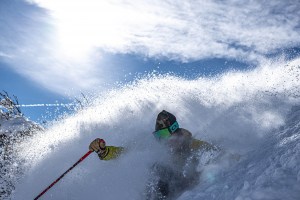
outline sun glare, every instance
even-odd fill
[[[165,26],[170,27],[176,27],[181,26],[182,22],[172,18],[172,14],[158,3],[150,3],[146,1],[139,1],[135,2],[119,0],[101,1],[103,0],[78,0],[74,1],[68,0],[33,0],[41,6],[49,10],[52,15],[55,22],[56,30],[57,34],[56,39],[59,45],[60,52],[64,55],[78,59],[89,54],[96,47],[111,52],[127,52],[129,48],[135,48],[135,46],[153,46],[156,50],[156,46],[153,43],[164,38],[166,34],[159,32],[159,27]],[[163,29],[169,34],[173,29]]]
[[[124,42],[124,40],[120,33],[123,21],[125,16],[130,16],[130,14],[119,6],[109,3],[109,4],[104,1],[89,1],[88,3],[84,1],[63,1],[54,0],[42,3],[39,4],[50,9],[56,23],[57,35],[57,41],[60,47],[60,52],[70,57],[79,58],[87,56],[94,47],[99,46],[103,47],[107,46],[108,48],[116,45],[121,46]]]

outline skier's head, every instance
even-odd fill
[[[179,127],[179,126],[174,115],[164,110],[158,114],[156,121],[155,130],[155,132],[154,133],[156,137],[161,138],[166,138],[170,137],[172,133],[176,131]]]

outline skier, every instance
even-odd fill
[[[151,168],[151,177],[148,182],[145,195],[147,199],[168,199],[179,193],[196,182],[199,174],[196,169],[198,159],[194,152],[201,150],[218,150],[218,148],[204,141],[193,138],[191,132],[183,128],[180,128],[175,116],[167,111],[163,110],[158,114],[153,134],[156,139],[169,147],[170,153],[172,159],[168,165],[159,163],[155,163]],[[98,138],[91,142],[89,147],[90,151],[95,151],[101,160],[108,160],[117,158],[124,151],[124,147],[107,146],[103,139]]]

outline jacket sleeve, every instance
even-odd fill
[[[123,147],[107,146],[107,154],[103,157],[100,156],[102,155],[98,155],[101,160],[112,160],[117,158],[124,152],[125,148]]]

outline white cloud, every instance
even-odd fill
[[[42,10],[34,5],[28,6],[25,2],[5,0],[0,13],[0,24],[1,28],[0,39],[0,59],[8,61],[16,71],[37,82],[42,86],[65,95],[72,87],[75,91],[86,90],[111,82],[118,72],[113,72],[101,63],[101,51],[116,53],[136,53],[151,57],[163,57],[185,61],[195,60],[214,57],[222,57],[242,59],[251,61],[256,60],[277,49],[291,47],[300,44],[300,3],[296,1],[232,1],[191,1],[151,0],[138,1],[116,0],[109,1],[87,0],[27,0],[49,11]]]
[[[296,1],[237,1],[233,0],[225,1],[173,1],[163,0],[128,1],[122,0],[106,1],[88,0],[70,1],[52,0],[46,1],[34,0],[40,5],[52,11],[53,15],[57,20],[62,39],[66,46],[81,45],[88,47],[96,47],[118,52],[134,52],[141,53],[151,56],[165,56],[181,60],[198,59],[210,57],[229,57],[233,58],[240,57],[248,59],[252,59],[249,55],[253,54],[260,56],[280,48],[288,47],[300,43],[300,3]]]

